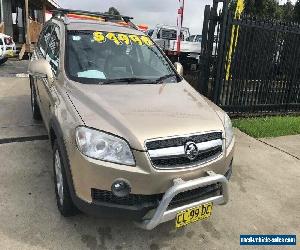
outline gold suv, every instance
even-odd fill
[[[172,65],[166,56],[148,36],[137,29],[129,17],[60,9],[54,12],[51,20],[46,23],[42,31],[29,66],[32,112],[35,119],[42,118],[47,129],[53,150],[53,164],[55,176],[55,189],[58,208],[62,215],[67,216],[73,215],[79,210],[96,215],[113,217],[124,216],[133,220],[139,227],[150,230],[164,222],[174,219],[176,228],[207,218],[211,215],[213,206],[226,203],[228,199],[228,180],[231,174],[234,146],[234,140],[231,122],[227,114],[192,88],[182,77],[182,66],[178,63]]]

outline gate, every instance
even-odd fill
[[[263,20],[245,15],[238,15],[229,10],[226,1],[214,1],[213,8],[207,7],[206,12],[203,29],[203,50],[201,54],[200,65],[201,72],[200,79],[199,90],[225,110],[233,115],[253,115],[277,114],[296,113],[300,111],[300,25],[293,23],[286,23],[274,20]],[[220,3],[223,3],[223,10],[218,14],[216,11]],[[217,51],[215,56],[213,52],[214,46]]]

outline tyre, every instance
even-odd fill
[[[61,151],[57,141],[54,142],[53,151],[53,167],[54,177],[55,191],[58,209],[63,216],[65,217],[69,217],[77,214],[78,210],[75,206],[71,198],[71,197],[67,180],[65,167],[64,162],[62,156],[62,151]]]
[[[0,58],[0,65],[5,63],[8,59],[7,57],[4,57]]]
[[[30,81],[31,97],[31,106],[33,118],[35,120],[41,120],[41,115],[39,107],[37,101],[36,91],[33,83],[33,80],[30,76]]]

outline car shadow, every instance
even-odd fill
[[[130,221],[126,219],[109,219],[93,217],[82,213],[76,216],[68,218],[63,218],[57,210],[54,189],[52,163],[52,152],[48,141],[37,141],[33,142],[13,143],[0,145],[0,159],[9,159],[1,166],[0,179],[2,188],[0,191],[1,202],[0,211],[1,215],[0,220],[0,238],[5,237],[10,243],[9,247],[16,248],[21,245],[23,249],[31,249],[34,247],[41,247],[44,249],[159,249],[163,248],[172,249],[177,249],[175,239],[184,239],[194,234],[184,229],[176,230],[174,221],[163,224],[151,231],[146,231],[138,228]],[[5,249],[9,245],[1,246],[2,242],[0,248]]]

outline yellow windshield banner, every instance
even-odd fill
[[[93,40],[99,43],[103,43],[107,41],[111,41],[115,43],[117,45],[125,45],[136,44],[142,46],[144,45],[149,46],[153,46],[154,44],[153,42],[148,36],[144,35],[138,35],[119,33],[110,32],[106,33],[98,31],[97,31],[93,33]]]
[[[231,76],[230,71],[231,73],[231,63],[234,52],[237,45],[239,33],[239,26],[233,25],[229,49],[227,56],[226,76],[226,78],[227,82],[229,80]],[[236,19],[240,19],[241,15],[244,10],[245,7],[244,0],[238,0],[234,17]]]
[[[99,42],[97,43],[102,43],[106,41],[106,38],[102,32],[95,32],[94,31],[93,36],[94,41]]]

